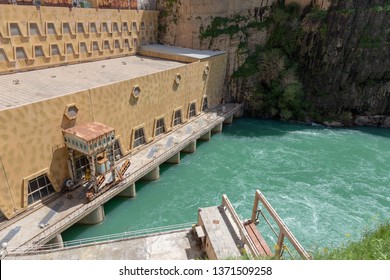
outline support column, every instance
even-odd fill
[[[114,147],[114,143],[113,141],[111,145],[110,144],[107,150],[108,150],[108,159],[110,163],[111,175],[113,179],[113,183],[114,182],[116,181],[115,162]]]
[[[96,194],[97,192],[98,194],[98,187],[96,181],[96,171],[95,160],[95,156],[93,155],[89,156],[88,157],[89,164],[90,166],[90,170],[92,186]]]
[[[275,253],[275,255],[279,258],[281,257],[281,253],[284,240],[284,233],[281,231],[280,230]]]
[[[80,224],[92,225],[101,223],[104,219],[105,218],[105,214],[103,205],[101,205],[99,206],[89,214],[85,217],[83,218],[79,221],[77,222]]]
[[[186,147],[182,150],[182,152],[187,153],[194,153],[196,150],[196,139],[195,141],[191,143]]]
[[[234,118],[239,118],[243,116],[244,110],[242,105],[234,114]]]
[[[211,130],[212,133],[218,133],[222,132],[223,123],[222,122],[220,123]]]
[[[140,179],[146,181],[151,181],[158,180],[160,176],[159,167],[158,165],[156,168],[155,168],[143,177]]]
[[[132,184],[116,196],[122,197],[133,198],[137,197],[136,196],[136,190],[135,183],[132,183]]]
[[[74,183],[75,182],[76,184],[76,172],[75,163],[74,154],[74,150],[70,149],[68,153],[69,157],[69,165],[71,166],[69,166],[71,173],[70,171],[70,175]]]
[[[226,118],[223,123],[225,124],[229,124],[233,123],[233,115],[231,115],[231,116]]]
[[[47,242],[45,245],[54,245],[50,248],[52,249],[64,248],[62,247],[64,247],[63,242],[63,240],[61,234],[57,234],[54,238]]]
[[[200,137],[199,140],[206,141],[210,141],[211,137],[211,130],[209,131]]]
[[[165,162],[169,163],[178,164],[180,163],[180,152],[177,153]]]

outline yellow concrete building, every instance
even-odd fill
[[[114,136],[114,154],[116,158],[133,153],[162,134],[167,133],[199,114],[207,107],[213,107],[220,103],[226,68],[226,55],[222,52],[199,51],[152,44],[156,41],[157,11],[86,9],[74,9],[55,7],[42,7],[39,11],[33,6],[0,5],[0,103],[0,208],[2,215],[9,219],[31,207],[40,203],[62,189],[64,180],[72,176],[88,176],[88,161],[84,155],[76,151],[74,162],[74,175],[69,165],[69,145],[65,144],[64,130],[90,123],[99,123],[109,128],[107,134]]]

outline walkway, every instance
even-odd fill
[[[71,247],[47,251],[37,252],[33,254],[15,255],[7,255],[6,260],[38,260],[119,260],[181,260],[202,259],[202,253],[193,236],[191,229],[169,232],[140,237],[131,238],[124,240],[111,241],[104,243],[86,245],[79,247]]]
[[[124,190],[131,184],[139,180],[147,174],[163,163],[217,126],[222,124],[225,120],[232,117],[237,111],[241,110],[242,106],[237,104],[226,104],[223,113],[221,106],[212,111],[203,113],[197,117],[190,120],[173,131],[145,146],[140,150],[121,159],[123,160],[129,159],[131,164],[126,173],[123,181],[91,202],[88,202],[85,195],[87,187],[80,187],[73,191],[58,195],[55,199],[32,210],[28,211],[9,221],[5,221],[0,224],[0,244],[6,242],[9,253],[20,247],[28,247],[46,243],[59,234],[103,204]]]

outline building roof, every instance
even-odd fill
[[[104,124],[96,122],[92,122],[90,123],[86,123],[80,124],[68,129],[64,130],[64,134],[69,134],[74,135],[79,138],[84,140],[87,142],[91,141],[107,134],[113,131],[115,129]]]
[[[11,74],[0,75],[0,111],[61,96],[110,84],[143,76],[179,67],[185,63],[163,59],[138,56],[123,57],[92,62],[69,65]]]
[[[145,51],[150,52],[164,54],[172,56],[182,56],[192,58],[199,60],[200,60],[223,54],[226,52],[221,51],[199,50],[195,50],[193,49],[170,46],[158,44],[147,44],[149,45],[142,46],[141,51]]]

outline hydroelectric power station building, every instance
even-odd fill
[[[157,45],[158,10],[138,10],[136,1],[117,1],[117,6],[108,6],[109,1],[96,0],[91,2],[77,1],[75,6],[71,1],[51,1],[13,1],[16,6],[0,0],[0,214],[9,219],[42,203],[65,188],[91,180],[92,195],[105,185],[111,185],[121,178],[129,162],[123,162],[117,169],[113,167],[125,156],[136,152],[143,146],[176,129],[208,108],[212,108],[220,103],[226,68],[226,56],[223,52],[200,51]]]

